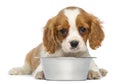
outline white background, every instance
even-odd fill
[[[120,4],[119,0],[0,0],[0,84],[13,83],[11,84],[21,83],[25,84],[26,83],[31,83],[38,84],[47,83],[45,84],[52,83],[50,84],[63,83],[67,84],[78,83],[87,84],[87,83],[91,84],[118,83],[120,78],[120,48],[119,50],[120,44]],[[68,82],[60,81],[61,82],[53,81],[37,80],[32,77],[34,76],[9,76],[8,73],[9,69],[10,69],[16,66],[20,66],[23,65],[24,59],[28,51],[35,47],[40,43],[42,42],[42,36],[43,28],[45,25],[48,19],[54,16],[63,8],[67,7],[68,6],[76,6],[80,7],[84,9],[88,12],[93,14],[103,21],[104,22],[103,27],[106,36],[105,39],[102,44],[102,45],[103,46],[96,50],[89,50],[92,56],[97,57],[97,59],[95,60],[99,67],[102,67],[108,70],[108,72],[107,76],[99,80],[78,81],[66,81]]]

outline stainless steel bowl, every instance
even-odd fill
[[[84,57],[80,58],[70,57],[43,57],[42,56],[41,61],[43,67],[43,71],[45,75],[45,79],[48,80],[86,80],[87,78],[87,76],[89,68],[90,62],[92,59],[91,57]]]

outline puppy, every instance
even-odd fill
[[[89,50],[88,52],[87,45],[87,41],[89,42],[89,46],[94,50],[100,46],[101,46],[101,42],[103,41],[104,37],[104,33],[102,29],[100,20],[96,17],[95,16],[88,13],[84,10],[82,8],[76,7],[69,7],[62,9],[56,16],[48,20],[48,21],[44,28],[43,43],[42,43],[35,48],[33,49],[27,54],[24,65],[21,67],[14,68],[9,71],[9,74],[14,75],[18,75],[31,74],[33,73],[35,77],[36,78],[40,79],[44,79],[44,75],[41,64],[40,57],[65,57],[69,56],[76,57],[90,57]],[[104,69],[99,69],[93,60],[92,59],[90,66],[88,75],[88,79],[98,79],[106,75],[107,71]]]

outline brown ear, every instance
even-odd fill
[[[55,18],[53,18],[49,20],[46,25],[44,31],[43,39],[43,43],[46,49],[49,53],[54,53],[57,47],[57,43],[55,35]]]
[[[98,18],[92,15],[90,16],[91,18],[91,28],[89,36],[89,44],[92,49],[95,49],[99,47],[100,45],[101,47],[101,42],[103,41],[104,37],[104,32],[103,32],[100,20],[98,20]]]

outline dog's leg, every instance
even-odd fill
[[[11,75],[18,75],[31,74],[32,73],[32,69],[30,65],[29,65],[26,61],[22,67],[18,67],[11,69],[8,73]]]
[[[22,67],[18,67],[12,68],[9,72],[10,75],[21,75],[28,74],[32,74],[32,64],[31,66],[32,62],[31,64],[31,59],[33,55],[32,56],[33,50],[29,52],[26,57],[24,65]]]
[[[36,79],[44,79],[44,75],[42,65],[40,64],[34,72],[33,74]]]
[[[91,79],[89,80],[93,79],[97,79],[101,78],[101,77],[106,75],[107,73],[108,72],[104,69],[99,69],[98,67],[92,59],[90,66],[88,74],[88,79]]]
[[[23,66],[21,67],[14,68],[9,71],[9,74],[12,75],[21,75],[28,74],[32,74],[32,73],[37,67],[40,63],[40,52],[41,44],[35,48],[32,49],[26,56],[25,62]]]
[[[101,73],[100,73],[99,69],[93,60],[92,60],[90,64],[90,66],[88,74],[88,79],[91,79],[89,80],[94,79],[98,79],[102,77]]]

